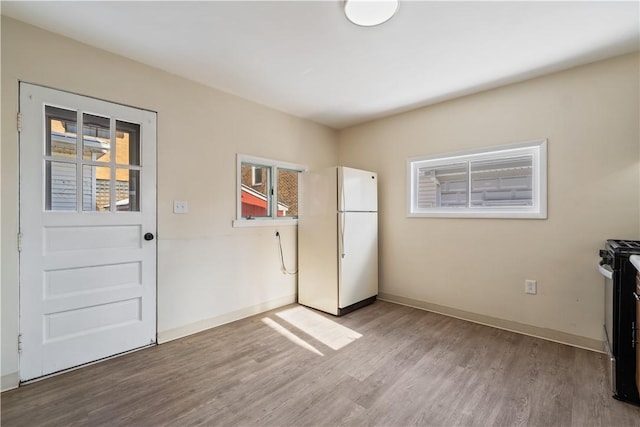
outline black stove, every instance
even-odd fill
[[[605,249],[600,251],[601,259],[599,269],[605,278],[605,342],[611,362],[611,385],[614,398],[636,404],[640,404],[640,398],[636,381],[636,347],[637,343],[636,306],[635,292],[637,270],[630,261],[631,255],[640,255],[640,241],[630,240],[612,240],[606,242]]]
[[[612,240],[607,240],[607,244],[613,249],[622,251],[627,250],[640,250],[640,241],[630,240]]]

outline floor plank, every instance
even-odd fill
[[[72,425],[109,426],[190,426],[201,425],[240,426],[520,426],[640,426],[640,408],[612,399],[608,390],[607,361],[604,355],[386,302],[379,301],[338,319],[294,304],[184,338],[39,381],[1,394],[1,421],[3,426],[49,426]],[[305,322],[294,323],[292,316]]]

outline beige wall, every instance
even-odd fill
[[[333,166],[337,160],[336,131],[197,84],[175,76],[70,40],[2,16],[2,178],[2,366],[3,388],[13,385],[17,379],[18,281],[16,236],[18,220],[18,143],[14,126],[18,102],[18,80],[24,81],[156,111],[158,115],[158,330],[161,341],[186,334],[295,300],[296,286],[295,277],[281,274],[274,228],[231,228],[236,214],[236,152],[316,167]],[[296,227],[280,227],[288,268],[296,268]],[[173,199],[189,201],[189,214],[174,215],[171,208]]]
[[[597,271],[598,252],[607,238],[638,239],[639,233],[640,201],[638,195],[639,169],[639,58],[635,53],[428,107],[347,129],[339,134],[340,164],[378,171],[380,180],[380,290],[383,297],[549,338],[597,348],[603,337],[603,279]],[[530,140],[548,137],[548,220],[536,220],[406,218],[406,161],[408,157],[456,151]],[[524,279],[538,280],[538,295],[524,294]]]

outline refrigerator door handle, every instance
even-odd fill
[[[338,195],[339,199],[338,204],[338,210],[340,218],[339,228],[340,240],[340,246],[339,250],[341,259],[344,259],[346,254],[344,250],[346,217],[346,199],[344,181],[344,171],[342,167],[338,167],[338,181],[339,185],[338,190],[339,194]]]
[[[340,201],[339,210],[344,212],[345,208],[345,201],[346,201],[344,185],[344,173],[342,168],[339,168],[339,178],[340,186],[339,190]]]
[[[345,239],[346,219],[346,215],[345,211],[340,213],[341,219],[341,223],[339,228],[340,230],[340,248],[341,258],[344,259],[346,254],[345,251]]]

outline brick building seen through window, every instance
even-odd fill
[[[273,168],[270,166],[242,163],[241,168],[241,181],[242,189],[241,193],[242,203],[242,217],[269,217],[271,212],[269,192],[272,185],[271,179],[273,170],[277,171],[277,217],[297,217],[298,213],[298,177],[299,171],[279,168]]]

